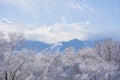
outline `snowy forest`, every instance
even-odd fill
[[[105,40],[107,41],[97,43],[93,48],[86,47],[77,51],[73,48],[71,47],[62,52],[57,51],[55,52],[49,50],[49,51],[43,50],[45,51],[39,52],[39,53],[32,49],[29,50],[24,47],[26,40],[25,42],[24,34],[18,33],[11,33],[5,34],[1,32],[0,35],[0,80],[120,80],[120,43],[111,39]]]

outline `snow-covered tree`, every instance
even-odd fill
[[[30,69],[30,66],[32,66],[33,59],[32,52],[22,48],[24,44],[25,39],[24,38],[23,34],[19,33],[13,33],[5,34],[1,33],[2,36],[0,36],[0,64],[1,64],[0,68],[0,72],[2,76],[1,75],[1,79],[6,80],[25,80],[25,78],[27,78],[29,76],[30,72],[29,73]]]
[[[8,34],[0,33],[0,80],[120,80],[119,75],[120,77],[120,43],[109,39],[104,42],[100,42],[96,44],[93,48],[89,48],[89,47],[81,49],[77,51],[73,48],[71,47],[64,50],[66,51],[61,52],[57,51],[57,52],[48,50],[50,51],[45,50],[39,53],[33,52],[35,51],[25,49],[24,47],[25,39],[23,34],[19,33],[10,33]]]
[[[36,70],[34,73],[34,80],[119,80],[119,48],[120,50],[119,46],[120,46],[118,42],[113,41],[109,40],[107,40],[107,41],[99,43],[96,44],[95,47],[91,48],[88,47],[80,50],[76,52],[74,48],[68,48],[63,52],[56,52],[59,54],[54,54],[51,52],[46,52],[42,54],[38,54],[36,59],[38,59],[35,61],[38,66],[36,66]],[[106,58],[109,56],[111,56],[111,59]]]

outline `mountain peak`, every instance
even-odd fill
[[[8,24],[12,24],[13,22],[8,20],[4,18],[0,20],[0,23]]]
[[[74,40],[70,40],[71,43],[71,41],[80,42],[80,40],[76,39],[72,39]]]

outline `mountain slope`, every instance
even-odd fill
[[[89,41],[81,41],[77,39],[75,39],[68,41],[64,42],[60,42],[55,44],[48,44],[43,42],[35,41],[27,41],[26,44],[26,48],[29,49],[34,49],[38,52],[46,49],[49,50],[55,51],[59,50],[60,51],[64,51],[66,48],[71,47],[72,47],[76,50],[81,49],[87,47],[94,47],[92,46],[96,43],[95,42]]]
[[[28,49],[33,49],[37,51],[37,52],[41,51],[50,47],[50,45],[46,43],[37,41],[28,41],[30,40],[26,41],[26,46],[24,46]]]
[[[60,52],[61,51],[65,50],[65,48],[72,47],[76,49],[77,50],[82,48],[86,46],[85,45],[84,42],[81,41],[76,39],[72,39],[74,40],[71,40],[67,42],[62,42],[63,46],[60,48]]]

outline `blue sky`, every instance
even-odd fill
[[[116,39],[119,39],[120,35],[120,0],[73,0],[0,0],[0,16],[1,22],[4,18],[4,20],[13,22],[12,25],[8,24],[5,24],[1,23],[2,26],[1,26],[0,30],[5,31],[22,31],[24,32],[27,39],[43,41],[50,43],[53,43],[61,41],[66,41],[72,39],[77,38],[81,40],[88,40],[104,38],[109,37]],[[23,28],[24,27],[26,31],[22,30]],[[4,29],[2,28],[5,27]],[[62,35],[62,40],[61,38]]]

